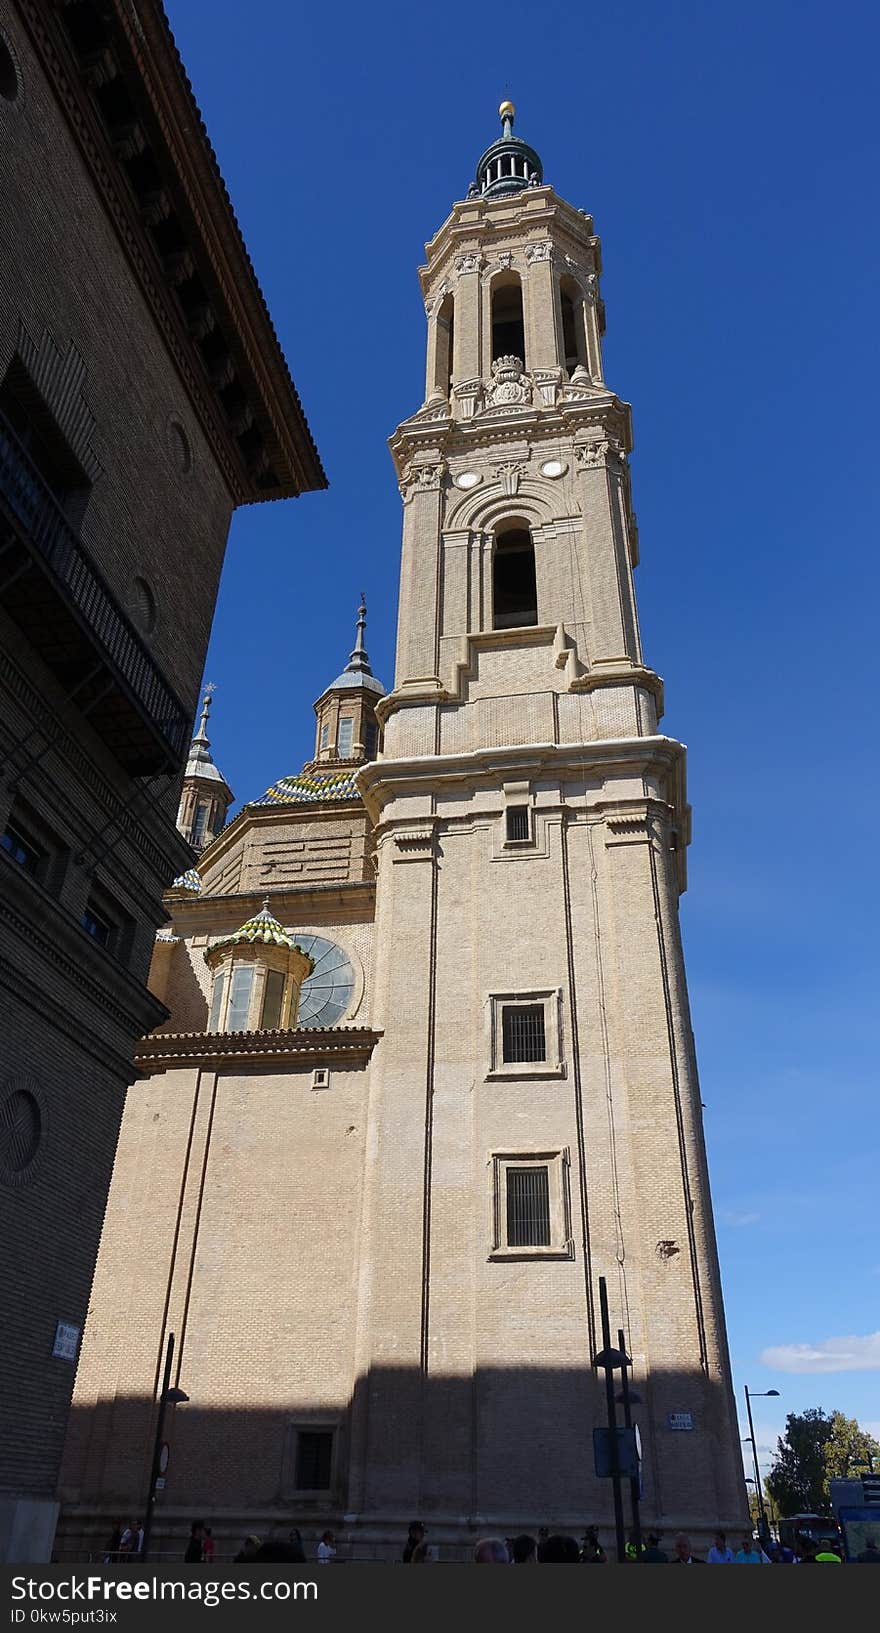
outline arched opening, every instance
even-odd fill
[[[497,535],[493,559],[493,628],[497,630],[537,625],[538,620],[536,578],[534,545],[529,530],[521,525],[512,525]]]
[[[522,289],[518,276],[512,273],[503,275],[492,285],[491,310],[492,334],[492,362],[504,356],[514,356],[526,363]]]
[[[433,389],[450,399],[452,392],[453,348],[454,344],[454,297],[450,292],[444,298],[436,316],[435,325]]]
[[[564,364],[570,376],[578,365],[587,366],[586,341],[583,313],[583,295],[572,279],[563,279],[560,288]]]

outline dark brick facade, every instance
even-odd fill
[[[195,708],[231,512],[237,504],[323,486],[323,474],[162,11],[156,0],[139,4],[140,36],[133,44],[129,7],[0,1],[0,42],[6,65],[0,104],[0,686],[0,938],[0,1237],[3,1267],[0,1308],[0,1559],[39,1559],[51,1545],[57,1479],[75,1363],[52,1355],[57,1323],[83,1327],[135,1039],[161,1022],[164,1011],[144,986],[164,889],[192,858],[174,825],[183,759],[176,745]],[[181,264],[202,305],[199,313],[179,299]],[[158,220],[178,247],[163,259],[150,229]],[[187,123],[195,133],[185,154],[174,136]],[[200,200],[200,231],[194,227],[193,196]]]

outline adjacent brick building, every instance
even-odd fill
[[[45,1559],[55,1530],[57,1479],[70,1395],[135,1039],[162,1022],[165,1011],[144,985],[168,884],[193,858],[175,824],[181,780],[231,514],[235,506],[324,486],[321,465],[257,283],[193,95],[159,1],[0,0],[0,750],[0,978],[3,1020],[0,1047],[0,1330],[0,1559]]]
[[[595,1370],[599,1276],[634,1361],[647,1522],[697,1535],[742,1523],[745,1505],[678,917],[690,823],[683,746],[658,732],[663,684],[642,658],[633,584],[639,544],[629,485],[630,411],[603,379],[600,246],[591,221],[544,184],[538,153],[514,136],[507,104],[502,137],[481,157],[475,182],[430,243],[421,277],[429,328],[426,401],[391,438],[404,509],[396,679],[388,696],[370,674],[361,630],[348,666],[319,700],[315,758],[220,830],[168,899],[172,925],[157,943],[153,981],[172,1018],[142,1043],[122,1132],[63,1469],[61,1550],[78,1555],[102,1544],[114,1518],[147,1502],[157,1386],[168,1333],[177,1339],[174,1381],[190,1398],[168,1416],[169,1462],[157,1503],[156,1542],[175,1553],[194,1518],[211,1518],[221,1555],[234,1553],[244,1533],[332,1524],[352,1557],[394,1556],[414,1515],[452,1556],[479,1534],[610,1524],[609,1484],[593,1476],[593,1428],[605,1421],[604,1385]],[[195,756],[185,816],[219,784]]]

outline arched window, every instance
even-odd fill
[[[492,362],[503,356],[515,356],[526,364],[522,288],[518,275],[506,272],[493,282],[491,301],[492,341]]]
[[[512,525],[497,535],[493,559],[493,626],[496,630],[536,625],[538,621],[535,558],[533,542],[529,530],[521,525]]]
[[[448,398],[452,395],[452,383],[454,334],[454,296],[450,293],[445,296],[439,309],[435,321],[433,390],[441,393]]]
[[[570,376],[578,365],[587,366],[586,345],[583,311],[583,295],[573,279],[563,279],[560,286],[564,364]]]

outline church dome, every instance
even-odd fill
[[[356,780],[357,766],[348,769],[321,771],[304,771],[299,774],[282,778],[259,798],[249,804],[260,806],[269,805],[325,803],[360,798]]]
[[[215,955],[223,949],[241,945],[271,945],[294,951],[301,951],[293,938],[270,912],[267,898],[264,902],[261,911],[248,920],[235,932],[212,943],[205,952],[205,960],[212,963]]]
[[[513,134],[515,107],[511,101],[503,101],[498,111],[502,121],[502,135],[482,155],[477,166],[476,177],[469,190],[468,197],[496,198],[515,194],[532,185],[540,185],[543,180],[543,168],[541,160],[535,149]]]

